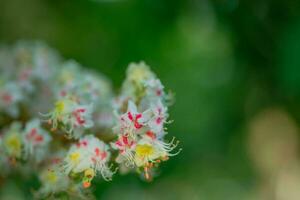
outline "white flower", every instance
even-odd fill
[[[47,195],[67,190],[70,184],[70,181],[69,177],[64,174],[61,169],[59,164],[55,163],[52,164],[43,169],[39,177],[42,184],[42,186],[39,190],[37,194],[40,197],[46,197]]]
[[[62,124],[64,129],[68,134],[69,137],[79,138],[82,134],[84,129],[87,129],[93,127],[92,114],[93,109],[91,104],[89,105],[79,105],[75,100],[66,97],[56,102],[54,110],[47,114],[43,115],[44,116],[48,118],[48,124],[49,122],[52,126],[52,130],[56,130],[60,122]]]
[[[120,135],[118,140],[115,142],[111,143],[111,145],[114,149],[119,150],[119,154],[116,160],[117,163],[121,163],[125,162],[125,165],[128,167],[132,166],[134,163],[134,150],[136,146],[136,142],[125,135]]]
[[[142,113],[138,112],[136,105],[131,101],[128,102],[128,107],[127,112],[119,116],[119,123],[115,128],[116,131],[119,131],[120,134],[127,134],[134,138],[138,131],[146,125],[150,118],[150,110],[147,110],[143,112]]]
[[[34,157],[39,163],[46,155],[46,153],[48,149],[48,145],[51,139],[51,138],[47,131],[46,131],[41,127],[40,122],[38,119],[33,119],[27,123],[24,131],[23,132],[23,139],[24,143],[25,157]]]
[[[156,103],[151,105],[151,110],[153,114],[153,116],[149,122],[149,124],[150,130],[151,130],[157,134],[157,135],[162,136],[163,136],[164,132],[164,124],[165,124],[168,117],[167,109],[168,108],[164,106],[160,100],[159,99]]]
[[[105,180],[111,180],[113,173],[107,165],[109,161],[110,157],[110,153],[108,150],[108,145],[101,141],[97,138],[92,135],[88,135],[80,139],[79,142],[71,147],[64,161],[64,169],[67,174],[71,173],[80,173],[84,172],[86,174],[85,177],[88,176],[88,180],[84,179],[84,183],[85,185],[87,180],[89,183],[94,176],[94,174],[101,174]],[[92,175],[90,174],[95,173]]]

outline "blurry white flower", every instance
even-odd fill
[[[43,115],[44,116],[48,118],[48,123],[52,125],[52,130],[56,130],[59,124],[61,124],[69,137],[79,138],[82,134],[84,129],[87,129],[92,127],[93,126],[92,115],[93,108],[91,104],[89,105],[79,105],[75,100],[66,97],[56,102],[54,110],[52,111],[47,114]]]
[[[145,80],[146,95],[147,93],[148,97],[153,98],[163,98],[165,94],[164,91],[164,87],[159,79],[151,79],[146,81]]]
[[[19,114],[19,106],[20,102],[24,99],[23,96],[22,91],[19,85],[15,82],[9,82],[2,85],[0,83],[0,108],[4,111],[6,112],[13,117],[17,117]]]
[[[48,150],[48,145],[51,139],[51,137],[48,133],[48,132],[44,130],[41,126],[40,121],[37,119],[33,119],[27,123],[24,131],[23,132],[24,149],[25,157],[28,158],[32,157],[38,162],[39,162],[45,157]]]
[[[10,125],[10,127],[6,130],[4,132],[2,145],[3,145],[4,152],[11,158],[14,159],[20,159],[22,155],[22,150],[23,146],[22,137],[21,132],[22,134],[21,125],[19,122],[14,122],[14,123]]]
[[[61,169],[59,164],[55,163],[53,163],[43,169],[39,177],[39,178],[41,182],[42,186],[39,190],[36,195],[40,197],[40,198],[44,198],[51,194],[63,191],[65,191],[69,188],[70,182],[70,181],[69,177],[64,174]]]

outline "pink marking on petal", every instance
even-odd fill
[[[116,146],[121,147],[124,145],[119,141],[116,141],[115,144]]]
[[[142,128],[144,126],[136,121],[134,123],[135,128],[138,129]]]
[[[141,115],[140,113],[136,115],[136,120],[140,119],[142,117],[142,113]]]
[[[88,144],[88,142],[84,140],[85,141],[78,142],[76,145],[78,148],[82,146],[86,147]]]
[[[128,138],[126,136],[122,136],[122,142],[126,145],[128,145]]]
[[[101,153],[100,156],[100,157],[102,160],[106,158],[107,156],[107,151],[106,153],[105,151]]]
[[[133,117],[131,112],[128,112],[128,118],[132,121],[133,121]]]
[[[63,97],[67,95],[67,92],[64,90],[63,89],[60,93],[61,96]]]
[[[11,103],[13,99],[11,95],[8,93],[4,93],[2,96],[3,101],[7,104],[10,104]]]
[[[96,156],[98,156],[100,155],[100,149],[99,148],[95,148],[95,151],[94,149]]]
[[[76,110],[79,112],[83,112],[82,113],[86,111],[86,109],[82,108]]]
[[[36,140],[34,141],[38,143],[43,141],[44,139],[44,137],[40,135],[37,135],[34,140]]]
[[[83,146],[87,146],[88,145],[87,141],[82,141]]]
[[[157,96],[161,96],[162,95],[162,91],[161,90],[157,90],[156,93]]]
[[[81,125],[85,124],[86,121],[84,120],[80,114],[81,111],[81,113],[86,111],[84,110],[86,109],[78,109],[74,112],[73,113],[73,114],[75,117],[78,124]]]
[[[160,106],[158,109],[159,114],[163,113],[162,112],[162,108]]]
[[[161,116],[160,118],[159,116],[156,120],[157,125],[158,124],[161,124],[162,120]]]

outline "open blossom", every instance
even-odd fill
[[[153,114],[152,118],[150,119],[148,124],[151,130],[155,133],[160,137],[160,136],[164,135],[164,126],[167,121],[168,115],[167,111],[167,107],[164,106],[160,100],[159,100],[155,103],[151,104],[151,110]]]
[[[116,162],[121,163],[125,162],[123,163],[128,167],[134,165],[134,152],[136,145],[136,141],[131,139],[126,135],[120,135],[118,140],[116,142],[112,142],[111,144],[112,148],[113,148],[119,151],[119,154],[117,158],[116,157]]]
[[[55,107],[54,110],[43,116],[48,117],[48,123],[52,125],[52,130],[56,130],[59,124],[61,124],[67,133],[69,137],[79,138],[82,134],[84,129],[87,129],[92,127],[93,126],[92,115],[92,105],[81,105],[71,98],[65,98],[60,100],[55,103]]]
[[[45,157],[48,149],[48,145],[51,139],[51,138],[47,131],[42,128],[39,120],[37,119],[33,119],[27,123],[24,131],[23,132],[24,149],[25,157],[32,157],[39,162],[40,161]]]
[[[120,133],[123,134],[127,134],[131,136],[131,137],[135,137],[135,133],[136,134],[146,125],[150,118],[150,114],[149,110],[147,110],[143,112],[138,112],[136,105],[131,101],[128,102],[128,107],[127,112],[123,114],[118,117],[119,121],[119,124],[116,128],[115,126],[115,131]]]
[[[77,174],[78,173],[84,173],[83,184],[85,187],[89,187],[90,182],[96,174],[100,174],[105,180],[111,180],[113,173],[108,165],[110,157],[110,153],[108,150],[108,145],[101,141],[93,135],[89,135],[80,139],[78,143],[72,145],[64,161],[64,167],[66,174],[73,173]]]

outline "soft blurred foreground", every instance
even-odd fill
[[[0,42],[7,44],[12,44],[21,39],[43,41],[59,51],[66,58],[73,58],[83,65],[101,72],[110,77],[117,89],[123,79],[125,70],[129,62],[144,60],[148,63],[166,86],[176,94],[176,101],[169,112],[175,123],[169,124],[169,132],[181,141],[182,152],[161,167],[159,176],[151,183],[143,182],[136,175],[115,176],[112,182],[98,182],[94,192],[98,199],[149,199],[232,200],[300,200],[300,171],[299,138],[300,116],[300,59],[298,55],[300,44],[300,3],[295,1],[259,0],[250,1],[228,0],[168,0],[164,1],[154,0],[75,0],[29,0],[25,2],[21,0],[1,0],[0,5]],[[28,193],[36,183],[32,182],[24,183],[16,177],[4,186],[0,183],[0,198],[5,200],[30,199]]]

